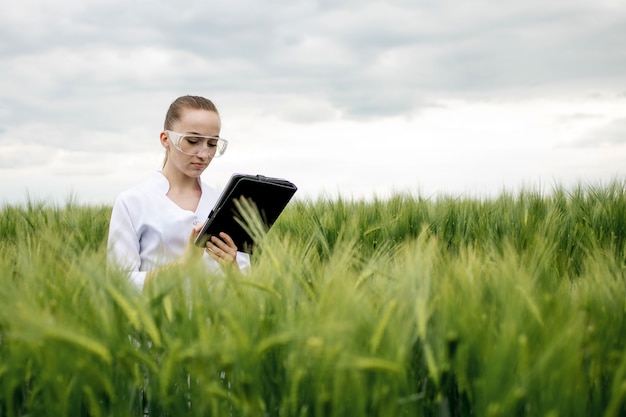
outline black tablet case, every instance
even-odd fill
[[[261,175],[233,174],[195,240],[197,246],[204,247],[210,236],[225,232],[233,239],[239,251],[251,253],[253,249],[253,239],[236,219],[241,219],[235,201],[243,197],[253,202],[256,206],[265,224],[267,231],[272,226],[298,188],[292,183],[284,179],[267,177]]]

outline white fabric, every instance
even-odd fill
[[[148,272],[172,261],[181,256],[187,247],[192,229],[197,224],[205,221],[219,196],[219,191],[200,181],[202,193],[196,212],[184,210],[166,196],[170,186],[167,179],[159,170],[143,183],[123,192],[116,198],[112,211],[109,228],[108,243],[108,259],[129,271],[129,277],[138,288],[142,289]],[[237,252],[237,262],[243,273],[250,269],[250,259],[247,253]],[[203,257],[209,271],[214,272],[220,271],[219,264],[205,253]]]

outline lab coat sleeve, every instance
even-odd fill
[[[132,221],[132,217],[124,200],[118,199],[115,203],[112,210],[109,229],[107,248],[107,257],[109,262],[119,267],[128,272],[130,280],[138,289],[142,290],[147,275],[147,271],[140,271],[141,262],[140,253],[140,246],[138,233]]]
[[[251,265],[250,258],[249,254],[248,254],[244,252],[237,252],[236,260],[238,264],[239,268],[242,273],[247,274],[251,271]]]

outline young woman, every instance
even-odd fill
[[[214,104],[204,97],[192,96],[183,96],[176,99],[170,106],[165,118],[164,129],[160,134],[160,141],[165,150],[165,160],[161,171],[154,172],[148,180],[120,194],[115,201],[111,215],[108,239],[108,255],[110,260],[128,271],[131,281],[142,290],[157,270],[175,263],[184,263],[195,257],[202,257],[209,271],[216,272],[223,267],[230,267],[244,271],[250,268],[249,255],[238,251],[230,236],[224,233],[212,237],[204,249],[194,247],[193,240],[219,197],[219,191],[202,182],[200,176],[215,157],[221,156],[227,148],[227,141],[219,137],[221,126],[220,116]]]

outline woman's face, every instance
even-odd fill
[[[219,136],[221,126],[221,122],[218,114],[212,111],[189,108],[182,109],[180,120],[175,123],[170,127],[173,132],[193,134],[207,136]],[[205,150],[197,155],[192,155],[184,154],[175,147],[171,140],[176,140],[175,136],[170,137],[163,131],[160,136],[162,145],[167,149],[168,153],[167,160],[165,166],[169,165],[186,175],[192,177],[199,177],[208,166],[212,159]]]

